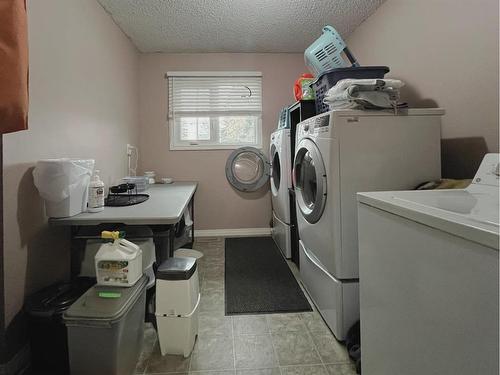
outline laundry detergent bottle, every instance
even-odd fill
[[[142,251],[139,246],[123,238],[126,233],[116,231],[112,232],[104,231],[100,234],[103,239],[113,239],[113,242],[102,244],[95,256],[95,266],[97,281],[97,285],[131,287],[140,279],[143,273],[142,260]]]
[[[104,186],[105,188],[104,182],[100,179],[99,174],[100,170],[95,170],[94,174],[91,181],[89,185],[88,212],[99,212],[104,210]]]

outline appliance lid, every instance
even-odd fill
[[[246,192],[252,192],[257,190],[264,186],[268,181],[270,173],[270,165],[268,160],[264,154],[259,149],[252,147],[243,147],[233,151],[229,156],[226,162],[225,173],[226,171],[226,177],[229,183],[238,190]]]
[[[195,258],[189,257],[173,257],[168,259],[160,265],[156,273],[156,280],[189,280],[195,272],[197,267],[197,263]]]
[[[449,189],[425,191],[402,191],[358,193],[357,197],[359,202],[415,221],[485,245],[499,250],[499,231],[500,227],[499,212],[499,187],[487,186],[471,186],[466,189]]]
[[[29,297],[25,303],[25,310],[30,316],[47,317],[58,315],[60,316],[86,291],[95,284],[95,278],[79,277],[69,282],[56,284],[55,284],[43,289]]]
[[[486,185],[500,187],[500,154],[496,153],[487,153],[484,157],[473,179],[471,186]]]
[[[97,285],[91,288],[84,294],[65,312],[64,317],[65,322],[72,324],[77,324],[80,322],[93,322],[97,323],[101,322],[110,323],[120,320],[129,310],[135,303],[140,296],[144,289],[149,278],[143,275],[135,285],[131,287],[118,287]]]
[[[442,191],[436,190],[428,192],[430,194],[410,194],[414,192],[404,192],[394,195],[394,200],[421,206],[425,209],[426,207],[442,211],[451,214],[450,220],[458,220],[463,219],[485,224],[489,226],[500,227],[499,218],[499,203],[498,194],[488,194],[487,192],[463,190],[454,190]]]

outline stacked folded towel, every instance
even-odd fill
[[[338,81],[335,86],[330,89],[325,97],[324,102],[329,105],[330,109],[351,109],[355,108],[368,109],[374,109],[391,108],[395,109],[404,105],[398,104],[400,93],[400,88],[404,86],[402,81],[394,79],[346,79]]]

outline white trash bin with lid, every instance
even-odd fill
[[[58,218],[63,217],[70,217],[87,210],[88,194],[88,189],[95,161],[92,159],[65,159],[44,159],[38,161],[33,171],[34,183],[45,202],[46,213],[48,217]]]
[[[158,335],[160,346],[161,354],[176,354],[188,357],[192,351],[198,331],[198,311],[200,300],[199,283],[196,258],[176,257],[168,259],[159,266],[156,275],[156,315]]]

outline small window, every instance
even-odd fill
[[[262,78],[260,72],[168,72],[168,119],[170,131],[170,150],[233,149],[246,146],[262,148]]]

